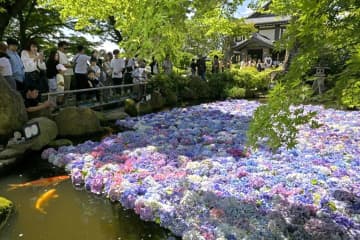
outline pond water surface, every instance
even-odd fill
[[[20,188],[15,190],[8,191],[8,184],[25,182],[38,179],[42,177],[50,177],[65,174],[62,169],[54,167],[45,161],[40,159],[39,154],[31,154],[30,156],[26,156],[21,165],[11,172],[7,174],[0,175],[0,196],[3,196],[14,202],[16,210],[0,233],[0,240],[13,240],[17,239],[34,240],[115,240],[160,239],[158,240],[177,239],[164,229],[154,223],[144,222],[132,211],[123,209],[119,204],[115,204],[104,198],[98,197],[88,193],[84,190],[79,191],[74,189],[70,180],[66,180],[55,186],[33,187]],[[35,209],[35,204],[38,197],[46,191],[55,188],[59,198],[50,199],[44,207],[47,214],[44,214]]]

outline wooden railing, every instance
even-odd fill
[[[140,82],[142,83],[129,84],[106,86],[74,90],[68,90],[60,92],[54,92],[42,93],[41,96],[42,100],[49,100],[56,101],[56,99],[63,96],[63,103],[56,105],[61,108],[72,106],[84,106],[92,108],[98,107],[101,108],[107,105],[119,103],[123,101],[128,98],[135,98],[139,99],[145,97],[146,93],[146,82]],[[133,88],[137,86],[139,87],[139,91],[135,91]],[[142,85],[143,87],[142,91],[140,91]]]

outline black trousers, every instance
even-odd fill
[[[123,78],[113,78],[112,77],[113,85],[117,86],[118,85],[122,85],[123,83]],[[121,93],[121,88],[118,88],[114,91],[117,93]]]
[[[84,74],[75,73],[75,86],[76,90],[82,89],[86,89],[90,86],[89,85],[87,81],[87,76],[88,75]],[[77,93],[76,96],[77,100],[80,100],[86,96],[86,92],[84,93]]]

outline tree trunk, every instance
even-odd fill
[[[225,37],[224,38],[224,45],[223,49],[224,55],[224,62],[229,62],[227,61],[232,60],[233,51],[231,47],[232,47],[232,39],[234,38],[227,36]]]
[[[116,20],[114,16],[109,16],[109,23],[111,27],[112,29],[113,27],[114,35],[115,33],[117,43],[120,43],[123,39],[122,35],[120,31],[116,29]]]
[[[19,25],[19,35],[20,49],[24,49],[28,43],[28,42],[30,39],[29,35],[26,32],[26,31],[28,27],[28,22],[30,17],[34,10],[37,3],[36,4],[36,0],[29,0],[32,1],[32,2],[30,6],[27,11],[22,11],[24,10],[19,11],[17,17],[18,15]]]
[[[4,11],[0,11],[0,20],[1,18],[0,25],[0,39],[2,39],[4,34],[5,30],[9,23],[11,18],[17,15],[27,4],[30,0],[16,0],[12,2],[9,1],[5,1],[5,3],[0,3],[0,10],[2,7]]]

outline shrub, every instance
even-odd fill
[[[236,86],[250,90],[250,89],[258,91],[262,91],[267,90],[270,82],[270,75],[273,70],[271,69],[266,70],[261,72],[258,72],[255,68],[251,67],[240,69],[234,68],[230,71],[234,74],[234,83]]]
[[[214,99],[223,99],[227,97],[228,95],[226,91],[226,89],[232,86],[233,86],[234,79],[233,78],[233,74],[227,71],[226,72],[222,72],[217,74],[211,74],[207,77],[209,89],[209,98]]]
[[[188,86],[194,93],[195,95],[195,99],[202,99],[204,100],[209,99],[210,94],[210,90],[209,86],[206,81],[205,81],[198,77],[194,77],[190,79]]]
[[[177,101],[177,96],[179,93],[179,89],[183,88],[186,83],[186,79],[174,73],[169,75],[165,74],[160,74],[153,76],[153,77],[149,83],[149,88],[150,92],[159,91],[161,95],[165,98],[165,102],[167,106],[172,106],[176,105]]]
[[[360,108],[360,67],[359,69],[360,61],[360,45],[358,50],[351,58],[347,63],[345,70],[339,74],[336,83],[333,93],[337,98],[339,103],[344,106],[348,108]]]
[[[244,98],[246,93],[246,89],[242,88],[240,88],[235,86],[227,90],[227,93],[228,97],[233,98]]]
[[[165,96],[165,104],[168,106],[176,106],[178,101],[178,99],[177,95],[173,92],[169,91],[171,92],[167,92],[167,94]]]

